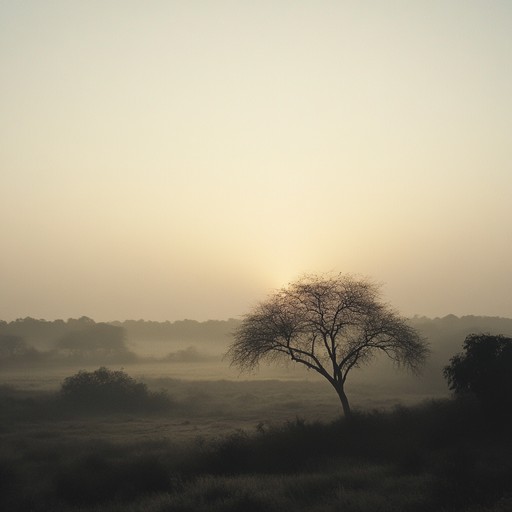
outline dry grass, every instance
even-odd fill
[[[173,408],[159,414],[136,414],[85,416],[65,410],[50,391],[39,391],[35,385],[24,389],[0,388],[0,508],[14,512],[76,511],[81,512],[145,511],[150,512],[203,511],[354,511],[411,512],[442,511],[505,512],[512,496],[512,447],[506,427],[488,424],[473,405],[439,401],[418,406],[393,408],[395,402],[380,395],[381,412],[357,414],[352,423],[338,420],[338,404],[327,385],[319,381],[187,381],[155,377],[147,380],[154,390],[166,389],[173,398]]]

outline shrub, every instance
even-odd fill
[[[444,368],[444,376],[448,381],[449,387],[458,396],[472,394],[477,398],[486,411],[495,414],[510,414],[512,403],[512,339],[501,335],[473,334],[464,339],[464,352],[457,355],[452,358],[449,365]]]
[[[93,372],[81,370],[76,374],[65,379],[61,387],[61,396],[64,401],[73,408],[90,412],[94,411],[101,412],[136,412],[162,409],[170,405],[170,399],[164,392],[158,393],[150,392],[145,384],[137,381],[122,371],[113,371],[105,367],[101,367]]]

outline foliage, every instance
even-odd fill
[[[271,360],[282,358],[299,363],[317,372],[331,383],[339,396],[345,415],[350,415],[350,408],[344,387],[349,372],[370,362],[378,352],[384,353],[398,365],[417,370],[425,361],[428,351],[426,343],[412,327],[388,306],[380,301],[378,287],[369,281],[341,275],[334,277],[309,275],[276,292],[246,315],[234,335],[234,340],[228,353],[232,363],[243,370],[252,369],[263,359]]]
[[[144,383],[138,382],[124,372],[110,370],[104,366],[92,372],[82,370],[74,375],[65,379],[61,387],[61,396],[64,402],[79,410],[104,412],[109,411],[149,411],[168,406],[170,402],[166,394],[150,392]]]
[[[480,334],[472,334],[465,339],[463,352],[451,358],[450,363],[444,370],[444,374],[450,389],[458,395],[469,394],[475,395],[487,411],[510,414],[512,403],[512,338],[500,335]]]

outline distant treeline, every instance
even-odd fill
[[[486,333],[494,335],[500,334],[512,336],[512,318],[467,315],[460,317],[451,314],[444,317],[430,318],[417,316],[409,320],[410,324],[420,332],[430,342],[432,351],[430,357],[431,363],[436,363],[447,364],[448,359],[457,353],[461,351],[464,340],[470,334],[479,334]]]
[[[19,335],[24,331],[18,328],[13,331],[0,334],[0,367],[24,364],[57,363],[57,364],[70,363],[90,364],[119,363],[135,362],[139,357],[129,350],[125,341],[125,335],[123,329],[109,324],[91,322],[78,324],[72,322],[73,327],[69,327],[54,339],[50,345],[28,342],[26,337]],[[33,329],[33,322],[29,321],[29,327]]]
[[[164,342],[168,349],[162,360],[178,362],[187,362],[203,360],[210,357],[211,351],[199,352],[192,344],[204,347],[216,347],[216,352],[221,352],[230,340],[230,335],[238,323],[236,320],[199,322],[191,320],[173,322],[133,321],[98,323],[87,317],[75,319],[49,321],[34,319],[30,317],[9,322],[0,321],[0,367],[23,364],[48,363],[85,363],[90,364],[127,363],[145,360],[130,349],[131,342],[143,342],[146,346]]]
[[[162,341],[209,342],[228,343],[230,335],[240,321],[233,319],[227,320],[210,320],[202,322],[191,320],[183,320],[172,322],[167,321],[163,322],[139,320],[114,321],[102,323],[122,328],[127,342],[136,340],[153,341]],[[0,320],[0,335],[12,335],[21,337],[32,346],[38,349],[50,349],[55,347],[56,341],[71,332],[82,331],[98,324],[90,318],[84,316],[78,319],[58,320],[50,321],[28,317],[8,322]]]
[[[58,363],[69,362],[100,364],[137,362],[143,359],[132,350],[133,346],[149,347],[158,345],[165,348],[160,360],[186,362],[197,361],[223,352],[230,343],[232,334],[239,324],[237,319],[200,321],[189,320],[159,322],[140,320],[117,321],[105,323],[95,321],[87,317],[75,319],[47,321],[28,317],[9,322],[0,320],[0,368],[18,364],[48,362]],[[409,320],[411,325],[419,331],[430,342],[431,354],[426,370],[437,374],[453,355],[460,351],[464,340],[470,334],[479,333],[500,334],[512,336],[512,318],[449,315],[441,318],[414,317]]]
[[[229,343],[231,334],[239,324],[239,320],[234,319],[222,320],[210,320],[201,322],[187,319],[173,322],[167,321],[163,322],[139,320],[128,320],[121,322],[109,322],[113,325],[120,326],[125,330],[128,340],[166,341],[195,342],[221,343],[224,344]]]

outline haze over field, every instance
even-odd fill
[[[0,3],[0,232],[3,240],[0,255],[0,318],[6,321],[25,316],[50,319],[88,316],[100,321],[132,319],[221,319],[239,316],[270,291],[306,272],[348,272],[369,275],[384,284],[384,296],[406,316],[483,315],[511,317],[512,189],[512,95],[512,3],[469,0],[445,2],[368,1],[262,2],[93,1],[83,2],[26,0]]]

